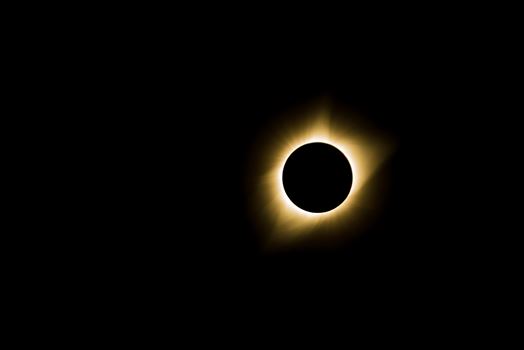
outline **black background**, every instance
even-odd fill
[[[267,334],[296,324],[281,317],[287,311],[314,326],[334,321],[344,327],[341,334],[352,341],[346,322],[360,306],[372,320],[374,336],[390,341],[375,326],[383,310],[394,309],[385,323],[395,327],[408,312],[417,327],[405,327],[410,336],[428,325],[418,320],[438,314],[461,333],[466,323],[464,315],[484,322],[491,306],[496,312],[514,288],[505,288],[505,281],[519,281],[513,270],[520,252],[510,253],[510,239],[520,233],[507,219],[519,217],[517,206],[502,198],[503,193],[518,199],[513,188],[503,190],[516,158],[505,156],[507,150],[518,149],[519,137],[510,136],[517,113],[509,107],[508,99],[516,95],[519,81],[510,65],[520,42],[507,33],[519,33],[513,22],[497,15],[491,8],[449,6],[445,8],[370,4],[370,10],[343,9],[324,12],[315,4],[308,15],[301,8],[250,9],[218,4],[213,8],[196,3],[197,9],[147,9],[130,4],[116,8],[50,9],[57,21],[36,11],[36,28],[16,22],[8,33],[25,32],[11,53],[22,67],[6,66],[17,78],[10,90],[24,93],[15,100],[21,134],[11,148],[25,151],[15,167],[22,181],[14,207],[24,209],[16,224],[22,252],[8,263],[25,271],[17,274],[25,301],[29,308],[47,308],[40,323],[47,325],[61,304],[66,311],[58,315],[75,329],[79,315],[91,325],[103,327],[111,334],[119,325],[147,323],[170,333],[194,326],[199,334],[190,340],[212,339],[202,332],[206,324],[218,330],[228,318]],[[248,207],[249,187],[245,186],[255,138],[272,122],[321,97],[353,110],[394,139],[397,147],[377,174],[389,184],[380,213],[359,237],[331,246],[312,246],[276,252],[262,251]],[[263,328],[249,322],[252,318],[264,321]],[[337,314],[318,317],[316,310]],[[17,311],[21,318],[33,319]]]

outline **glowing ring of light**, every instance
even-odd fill
[[[358,214],[359,207],[373,207],[374,203],[366,196],[370,191],[362,191],[366,183],[391,150],[391,144],[368,129],[358,119],[348,115],[338,116],[331,114],[324,104],[318,108],[311,108],[300,113],[299,117],[282,119],[274,128],[268,130],[260,141],[256,143],[257,154],[254,158],[256,165],[252,175],[254,182],[251,186],[252,210],[264,235],[269,233],[273,240],[279,242],[293,240],[304,236],[320,226],[328,227],[330,232],[342,231],[347,232],[349,227],[359,220],[363,216]],[[297,148],[312,142],[320,142],[332,145],[342,152],[349,162],[353,173],[353,181],[349,194],[339,206],[327,212],[316,213],[305,211],[294,204],[289,198],[285,191],[282,180],[283,170],[287,159]]]
[[[328,142],[323,140],[321,141],[315,138],[314,137],[312,141],[308,141],[304,143],[299,145],[290,151],[285,158],[282,164],[279,166],[280,170],[278,174],[279,178],[279,190],[287,207],[296,210],[298,214],[304,215],[319,216],[328,214],[344,206],[348,200],[355,186],[356,178],[356,173],[352,162],[348,152],[341,147],[331,142]],[[294,203],[291,200],[285,191],[283,183],[283,171],[287,160],[294,151],[303,146],[314,142],[319,142],[327,144],[332,146],[341,151],[349,163],[353,174],[353,182],[351,186],[350,191],[342,203],[330,210],[325,212],[310,212],[303,209],[299,207]]]

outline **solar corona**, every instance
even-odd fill
[[[272,243],[287,243],[299,241],[318,232],[324,232],[331,236],[341,232],[358,232],[358,225],[366,215],[361,213],[373,208],[377,201],[372,199],[373,189],[367,185],[374,173],[390,152],[391,144],[385,137],[367,126],[361,120],[349,113],[334,112],[324,103],[281,117],[260,136],[255,143],[255,151],[252,160],[254,165],[249,174],[250,205],[256,223],[264,237]]]

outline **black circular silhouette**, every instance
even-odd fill
[[[300,208],[309,212],[320,213],[329,211],[339,206],[347,197],[352,186],[353,176],[350,163],[343,153],[335,147],[325,143],[316,142],[303,145],[294,151],[287,159],[283,169],[282,179],[285,192],[291,201]]]

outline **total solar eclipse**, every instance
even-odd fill
[[[296,149],[286,160],[282,173],[282,181],[285,192],[291,202],[301,209],[313,213],[321,213],[330,211],[336,208],[345,201],[350,192],[353,181],[353,175],[351,166],[344,153],[330,144],[319,142],[304,144]]]

